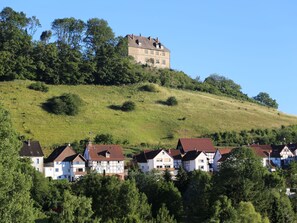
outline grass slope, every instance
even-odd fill
[[[156,93],[139,91],[139,85],[117,87],[113,86],[49,86],[49,92],[44,93],[28,89],[27,86],[33,82],[28,81],[0,82],[0,101],[11,114],[13,124],[17,131],[29,138],[33,138],[40,141],[43,146],[66,143],[86,138],[101,133],[108,133],[113,134],[115,138],[122,141],[126,139],[133,145],[143,143],[175,146],[179,137],[197,137],[203,134],[217,131],[280,127],[282,125],[297,124],[297,117],[287,115],[271,109],[246,102],[242,102],[232,99],[199,92],[194,92],[158,87],[160,91]],[[42,109],[42,105],[47,99],[64,93],[76,93],[86,102],[78,116],[61,116],[48,113]],[[137,110],[130,112],[123,112],[119,110],[113,110],[109,106],[114,105],[118,106],[128,100],[135,101]],[[178,101],[178,106],[167,106],[157,101],[164,101],[170,96],[175,96]]]

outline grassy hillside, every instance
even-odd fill
[[[227,98],[204,93],[184,91],[159,87],[159,92],[155,93],[139,91],[140,85],[126,86],[122,87],[108,86],[49,86],[49,92],[44,93],[28,89],[27,86],[33,82],[28,81],[0,82],[0,101],[11,114],[14,126],[23,135],[40,141],[43,146],[70,142],[103,133],[113,134],[116,139],[123,140],[127,139],[131,145],[137,145],[141,143],[175,145],[178,137],[197,137],[203,134],[223,130],[238,130],[256,128],[265,128],[278,127],[282,125],[297,124],[297,117],[287,115],[271,109],[246,102],[242,102]],[[47,99],[64,93],[74,93],[79,95],[85,103],[80,113],[75,117],[50,114],[42,109],[42,105]],[[132,112],[123,112],[119,110],[113,110],[108,106],[119,105],[130,99],[136,103],[136,110]],[[175,96],[180,104],[170,107],[157,101],[164,101],[170,96]]]

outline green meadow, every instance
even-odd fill
[[[115,86],[105,86],[83,85],[78,86],[56,85],[50,85],[47,93],[31,90],[27,88],[31,81],[0,82],[0,101],[10,113],[15,129],[27,138],[39,140],[44,147],[50,147],[54,145],[67,143],[105,133],[112,134],[116,140],[122,141],[127,140],[130,146],[135,146],[143,144],[175,147],[178,138],[185,137],[198,137],[207,133],[229,130],[239,130],[255,128],[271,128],[283,125],[297,124],[297,117],[285,114],[273,109],[246,102],[240,101],[225,97],[217,96],[205,93],[173,89],[156,86],[160,92],[147,92],[138,90],[143,85]],[[79,114],[75,116],[65,116],[50,114],[42,108],[42,104],[50,98],[64,93],[73,93],[79,95],[84,102]],[[129,100],[136,103],[136,111],[126,112],[110,108],[120,106],[124,102]],[[178,101],[178,106],[168,106],[163,103],[169,96],[175,96]]]

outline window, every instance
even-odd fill
[[[163,167],[161,165],[157,165],[157,168],[160,169]]]
[[[59,168],[55,168],[55,172],[59,172]]]
[[[162,60],[162,64],[165,65],[166,63],[166,61],[164,60]]]
[[[68,169],[69,174],[70,173],[70,169]]]
[[[83,168],[78,168],[78,172],[83,172]]]
[[[159,64],[160,63],[159,59],[156,59],[156,64]]]
[[[37,164],[39,164],[39,158],[37,158],[36,161]]]
[[[199,161],[202,163],[204,163],[204,160],[202,159]]]
[[[165,168],[170,168],[170,165],[165,165]]]
[[[156,158],[156,162],[162,162],[163,161],[162,158],[158,158],[157,160]]]
[[[200,166],[200,169],[204,169],[204,166]]]
[[[156,55],[159,55],[159,51],[156,51]]]
[[[145,54],[148,54],[148,49],[145,49]]]
[[[110,161],[107,161],[107,165],[109,165]]]
[[[162,56],[165,56],[165,52],[162,52]]]
[[[154,52],[152,49],[150,52],[153,56]]]

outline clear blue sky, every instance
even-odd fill
[[[159,37],[160,41],[171,50],[171,64],[173,69],[181,70],[194,78],[199,75],[202,80],[211,74],[216,73],[228,77],[242,86],[242,91],[252,97],[262,91],[266,92],[279,103],[279,110],[291,114],[297,115],[296,91],[297,79],[297,1],[261,0],[245,0],[241,1],[233,0],[187,0],[183,1],[177,0],[153,0],[147,1],[117,0],[107,0],[103,1],[97,0],[82,1],[74,0],[53,0],[49,1],[37,0],[0,0],[0,10],[7,6],[11,7],[16,11],[24,11],[29,17],[34,15],[41,21],[42,27],[39,32],[50,29],[51,22],[57,18],[73,17],[86,21],[90,18],[101,18],[107,20],[109,24],[117,36],[129,34],[141,34],[145,36]]]

